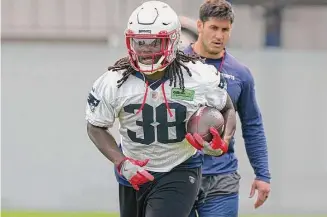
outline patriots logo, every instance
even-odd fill
[[[220,73],[220,82],[218,86],[219,88],[227,90],[227,82],[225,78],[224,78],[222,73]]]
[[[99,105],[100,101],[101,100],[98,100],[90,91],[87,101],[91,111],[94,112],[96,107]]]

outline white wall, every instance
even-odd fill
[[[131,12],[144,0],[52,0],[43,1],[35,0],[2,0],[2,38],[7,39],[49,39],[92,40],[98,40],[103,41],[113,36],[123,43],[122,35]],[[294,6],[286,8],[283,15],[284,19],[282,26],[282,43],[285,48],[298,49],[327,49],[327,7],[305,7]],[[265,37],[265,23],[263,15],[265,11],[260,7],[254,7],[243,5],[235,5],[236,18],[232,36],[230,46],[236,48],[260,48],[264,45]],[[198,15],[198,9],[203,0],[165,0],[178,14],[197,19]]]
[[[313,50],[311,49],[327,50],[327,7],[315,6],[308,7],[300,6],[295,7],[286,8],[283,15],[284,19],[282,27],[282,32],[283,46],[288,49],[306,49]]]
[[[91,44],[2,42],[2,49],[2,162],[1,166],[2,176],[2,208],[7,209],[93,210],[116,211],[118,207],[117,185],[112,172],[112,165],[97,150],[87,137],[85,128],[84,115],[87,94],[94,80],[105,71],[107,66],[123,55],[124,49],[113,49],[104,44]],[[270,162],[272,173],[272,193],[266,205],[257,212],[268,213],[305,213],[327,213],[324,199],[327,194],[327,188],[324,187],[327,182],[327,114],[326,87],[327,73],[327,52],[307,52],[301,53],[290,51],[260,51],[232,50],[233,54],[248,65],[253,71],[255,77],[259,103],[262,109],[269,145]],[[241,213],[252,213],[254,200],[248,199],[253,173],[248,163],[238,127],[237,138],[237,154],[240,159],[241,187]],[[118,136],[116,127],[113,133]],[[318,107],[313,109],[314,101]]]

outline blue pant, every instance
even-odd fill
[[[238,195],[240,175],[236,172],[233,173],[216,175],[212,176],[203,176],[201,183],[201,187],[199,191],[198,196],[191,213],[188,217],[238,217],[239,193]]]
[[[190,213],[189,217],[196,217],[198,213],[198,217],[237,217],[238,215],[239,196],[238,193],[233,193],[235,194],[217,196],[213,198],[207,200],[203,203],[199,204],[196,204],[192,210],[191,215]]]

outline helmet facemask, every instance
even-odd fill
[[[126,43],[131,63],[134,69],[138,71],[147,75],[153,74],[153,73],[164,70],[176,57],[176,46],[178,38],[176,31],[168,33],[165,31],[161,32],[158,34],[135,34],[130,31],[126,31]]]

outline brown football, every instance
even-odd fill
[[[187,132],[192,134],[194,133],[198,133],[205,141],[210,142],[212,139],[212,135],[210,132],[210,127],[214,127],[218,131],[220,135],[222,135],[224,128],[224,118],[220,111],[215,108],[211,107],[203,106],[198,109],[189,119],[187,123]]]

